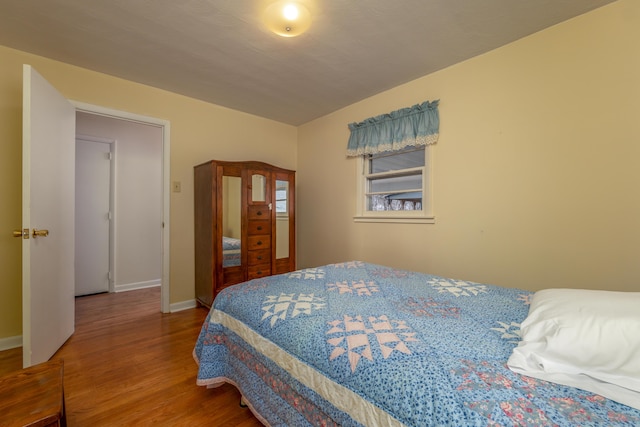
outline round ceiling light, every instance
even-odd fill
[[[264,21],[269,29],[280,36],[287,37],[294,37],[299,35],[306,31],[311,26],[311,15],[308,9],[303,5],[297,2],[283,0],[271,4],[265,11],[263,17]]]

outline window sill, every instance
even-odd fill
[[[435,216],[411,216],[407,215],[397,216],[384,215],[386,216],[374,215],[359,215],[354,217],[354,222],[375,223],[394,223],[417,224],[435,224]]]

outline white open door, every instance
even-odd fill
[[[23,366],[28,367],[48,360],[74,332],[75,303],[74,298],[74,253],[75,137],[75,108],[42,77],[28,65],[23,66],[23,191],[22,195],[23,265]]]

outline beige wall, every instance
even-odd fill
[[[239,112],[91,71],[0,46],[0,198],[2,205],[0,212],[0,318],[0,340],[21,335],[21,257],[20,240],[11,238],[11,230],[21,228],[21,157],[22,63],[31,64],[68,99],[171,121],[171,181],[179,181],[183,184],[181,193],[171,193],[171,239],[170,256],[171,304],[194,299],[193,243],[193,166],[211,159],[230,160],[259,160],[290,169],[297,169],[297,128]]]
[[[299,267],[356,259],[457,278],[535,290],[548,287],[578,287],[640,291],[640,35],[640,1],[622,0],[465,62],[379,94],[299,127],[298,151],[298,223]],[[384,224],[354,223],[356,160],[344,158],[348,134],[347,124],[427,100],[440,99],[441,136],[433,151],[435,224]]]

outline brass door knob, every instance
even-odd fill
[[[47,237],[49,233],[49,231],[45,229],[39,230],[34,228],[32,234],[33,238],[40,237]]]
[[[14,230],[13,233],[13,237],[21,237],[25,239],[28,239],[29,237],[29,230],[27,229],[23,229],[25,230]]]

